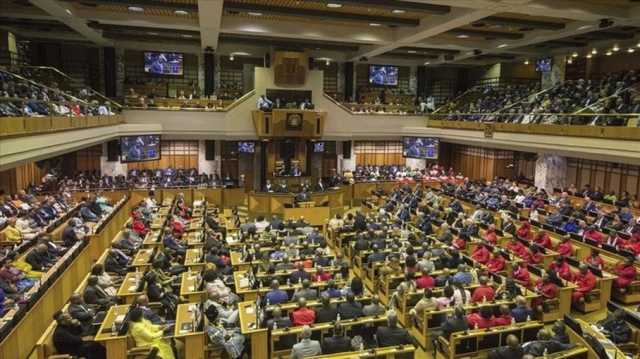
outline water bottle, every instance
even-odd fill
[[[111,334],[112,336],[116,336],[118,333],[116,322],[115,321],[112,323],[111,330]]]
[[[336,317],[336,321],[339,322],[340,322],[341,318],[339,313],[337,313]]]

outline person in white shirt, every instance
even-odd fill
[[[341,214],[337,213],[334,218],[332,218],[329,222],[329,227],[333,229],[337,229],[342,227],[344,224],[344,222]]]
[[[257,102],[257,108],[260,110],[265,111],[269,111],[271,110],[273,106],[273,102],[266,97],[265,95],[261,95]]]
[[[21,232],[24,239],[28,240],[32,239],[38,235],[39,229],[35,227],[33,221],[27,216],[19,216],[16,221],[16,228]]]
[[[265,220],[266,219],[262,216],[258,216],[255,223],[256,231],[256,233],[261,233],[265,231],[270,225],[270,222]]]

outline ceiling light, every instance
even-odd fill
[[[179,15],[188,15],[189,13],[187,11],[183,10],[176,10],[175,9],[174,14]]]
[[[186,34],[181,34],[181,37],[186,38],[192,38],[193,36],[194,35]]]
[[[430,62],[425,62],[424,65],[430,65]]]
[[[585,30],[591,28],[591,25],[582,25],[584,26],[580,26],[577,30],[582,31],[580,30]]]
[[[261,16],[264,15],[260,12],[248,12],[247,14],[251,16]]]
[[[406,10],[402,9],[393,9],[392,12],[394,14],[402,14],[406,13]]]
[[[619,46],[617,44],[611,49],[615,52],[616,52],[620,50]]]
[[[611,56],[613,54],[612,51],[607,51],[606,54],[606,56]]]
[[[159,34],[156,32],[147,32],[148,36],[149,35],[155,36]]]
[[[326,7],[331,8],[339,8],[343,7],[343,5],[339,3],[328,3],[327,2]]]
[[[596,54],[598,53],[597,49],[593,48],[595,49],[592,49],[591,54],[595,55]]]
[[[72,14],[71,10],[67,9],[65,9],[65,10],[68,15],[72,15]]]
[[[577,52],[574,52],[572,55],[572,57],[577,58],[579,56]]]
[[[234,61],[234,56],[232,55],[230,55],[229,58],[230,61]]]
[[[524,65],[529,65],[529,60],[527,59],[525,60],[524,61]]]
[[[635,49],[631,48],[630,48],[626,51],[629,53],[634,53],[635,51]]]
[[[327,66],[330,66],[330,61],[328,58],[325,62],[326,67]]]
[[[245,52],[234,52],[229,55],[233,56],[249,56],[252,54]]]
[[[373,27],[378,27],[382,25],[378,23],[377,23],[370,23],[369,25]]]
[[[456,36],[458,37],[456,38],[464,39],[468,38],[471,36],[464,34],[460,34]]]
[[[640,41],[636,46],[640,48]]]
[[[408,50],[408,53],[414,54],[418,52],[414,50]]]
[[[129,6],[128,9],[129,11],[136,12],[143,12],[144,10],[144,8],[137,6]]]
[[[501,44],[496,47],[500,48],[504,48],[508,46],[508,44]]]
[[[568,58],[567,60],[567,64],[572,64],[573,62],[572,58]]]
[[[586,57],[587,58],[589,59],[592,58],[592,54],[587,54]]]

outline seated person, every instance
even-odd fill
[[[331,322],[336,320],[338,311],[334,305],[332,305],[330,301],[332,299],[327,295],[323,293],[320,297],[321,302],[321,306],[315,309],[316,315],[316,323],[324,323]]]
[[[509,325],[513,322],[515,322],[514,318],[511,315],[509,306],[505,304],[501,304],[499,308],[499,315],[495,316],[494,320],[493,321],[493,326],[502,326]]]
[[[380,300],[378,296],[377,295],[373,295],[371,299],[371,303],[363,307],[362,310],[364,316],[374,316],[383,315],[386,311],[387,310],[383,307],[385,306],[380,305]]]
[[[544,355],[552,354],[554,353],[572,348],[575,345],[571,344],[563,344],[552,339],[551,335],[547,329],[540,329],[537,335],[536,340],[528,342],[523,344],[522,348],[525,354],[529,354],[535,357],[540,357]]]
[[[105,310],[118,301],[114,296],[111,296],[98,285],[99,277],[92,275],[88,277],[86,289],[84,289],[83,296],[84,302],[91,305],[98,305],[101,309]]]
[[[606,337],[616,344],[620,344],[630,342],[632,333],[630,326],[625,320],[625,315],[623,310],[617,310],[605,319],[597,323],[598,326]]]
[[[158,349],[158,356],[163,359],[175,359],[174,353],[170,341],[164,338],[164,327],[162,326],[153,324],[144,317],[143,311],[139,308],[133,308],[129,313],[129,332],[138,347],[152,347]]]
[[[494,324],[494,319],[493,312],[491,308],[487,306],[484,306],[479,309],[479,312],[475,312],[467,315],[467,320],[470,328],[479,329],[484,329],[492,327]]]
[[[307,307],[305,298],[300,298],[297,303],[298,307],[291,313],[291,320],[293,325],[296,326],[310,325],[314,324],[315,320],[315,312],[311,309]]]
[[[338,314],[342,320],[358,318],[363,316],[362,304],[356,301],[354,293],[348,293],[346,296],[346,301],[342,303],[338,306]]]
[[[402,328],[397,325],[398,319],[396,313],[392,311],[387,314],[387,326],[379,326],[376,331],[376,339],[379,347],[386,347],[404,345],[410,345],[414,344],[414,339],[411,337],[406,329]],[[396,358],[413,358],[413,353],[408,353],[408,355],[396,355]]]
[[[457,306],[451,316],[448,317],[442,325],[441,328],[442,329],[441,336],[446,339],[449,340],[452,333],[464,331],[469,329],[469,325],[465,315],[465,309],[461,306]]]
[[[338,322],[333,326],[333,335],[327,337],[323,340],[322,347],[323,354],[331,354],[336,353],[347,352],[351,350],[351,340],[345,335],[345,331],[343,326]]]
[[[478,281],[479,281],[479,286],[474,289],[472,296],[472,302],[474,303],[489,302],[493,301],[495,296],[495,292],[493,288],[487,284],[489,279],[485,276],[481,276]]]
[[[530,321],[533,314],[532,310],[527,306],[527,302],[524,296],[517,296],[515,302],[516,300],[516,307],[511,310],[511,316],[514,318],[515,322],[520,323]]]
[[[273,280],[271,284],[271,289],[264,297],[265,303],[273,305],[273,304],[277,304],[289,301],[289,298],[287,292],[279,289],[279,283],[277,280]]]
[[[91,341],[84,341],[82,337],[83,330],[81,324],[78,320],[74,319],[67,313],[62,312],[58,312],[54,315],[54,319],[57,323],[56,328],[53,334],[53,344],[59,354],[64,354],[82,357],[88,359],[106,359],[106,351],[104,347],[98,343]]]
[[[488,354],[488,359],[519,359],[523,358],[523,350],[521,346],[517,337],[513,334],[509,334],[506,339],[506,346],[501,347],[491,351]]]
[[[321,346],[319,342],[311,339],[312,332],[309,326],[305,325],[300,335],[300,342],[294,345],[293,345],[290,358],[293,359],[298,359],[315,356],[322,354],[322,350]]]
[[[229,358],[234,359],[241,358],[244,350],[246,337],[241,334],[240,330],[237,326],[221,325],[219,322],[219,314],[215,307],[209,307],[205,310],[205,314],[208,320],[206,331],[210,341],[215,345],[224,347],[225,351]]]
[[[46,271],[54,264],[52,259],[48,253],[47,244],[39,244],[26,255],[25,261],[36,271]]]
[[[628,288],[636,279],[637,272],[634,263],[634,258],[630,257],[626,257],[623,263],[619,263],[615,268],[615,273],[617,277],[614,282],[614,287],[621,293],[626,293]]]
[[[583,303],[585,302],[585,295],[592,291],[596,287],[597,283],[597,279],[595,275],[590,271],[587,265],[583,263],[580,265],[579,272],[575,274],[573,282],[578,287],[573,290],[572,296],[572,301],[574,304]]]
[[[532,300],[532,305],[534,309],[541,313],[546,312],[546,306],[545,302],[558,298],[559,290],[558,286],[555,281],[551,278],[552,273],[556,272],[549,272],[543,274],[541,278],[537,281],[534,288],[535,292],[540,296]]]

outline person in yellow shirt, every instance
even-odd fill
[[[6,241],[19,243],[23,241],[23,236],[21,231],[16,227],[16,223],[17,219],[16,217],[11,217],[7,220],[8,225],[3,232],[5,236]]]
[[[130,323],[129,330],[135,341],[137,347],[154,347],[158,349],[158,357],[162,359],[175,359],[174,353],[169,340],[163,338],[163,326],[153,324],[143,317],[143,311],[139,308],[135,308],[130,311],[129,316]]]

